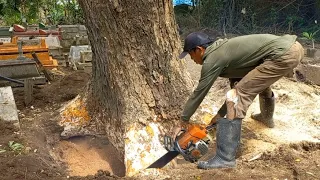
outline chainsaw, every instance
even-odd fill
[[[169,136],[164,136],[164,144],[165,148],[168,152],[148,167],[149,168],[162,168],[179,154],[183,156],[185,160],[191,162],[195,162],[202,157],[208,152],[209,139],[205,140],[208,131],[214,128],[217,125],[215,124],[205,127],[198,125],[191,125],[186,129],[182,129],[178,134],[174,140]]]

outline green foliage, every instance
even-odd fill
[[[59,24],[63,23],[67,24],[82,23],[83,21],[83,13],[77,1],[78,0],[0,0],[0,14],[1,18],[5,23],[5,25],[22,24],[23,18],[30,24],[36,24],[40,22],[48,23],[53,25],[55,24]]]
[[[65,7],[65,8],[67,16],[65,17],[66,21],[66,23],[73,24],[80,23],[84,23],[83,12],[78,3],[77,0],[70,0],[64,5]]]
[[[21,16],[20,12],[18,8],[20,5],[20,1],[18,0],[0,0],[0,4],[2,9],[1,10],[1,15],[6,24],[7,25],[11,25],[15,23],[20,23],[21,21]]]
[[[221,11],[223,7],[223,0],[202,0],[201,2],[201,6],[197,6],[198,12],[201,19],[201,24],[199,24],[203,27],[215,28],[219,27],[219,20]]]
[[[11,150],[18,153],[21,153],[22,149],[23,151],[24,146],[21,144],[13,141],[9,141],[8,145],[10,149]]]
[[[286,22],[288,25],[288,33],[292,33],[290,32],[294,31],[294,28],[301,28],[303,25],[305,23],[303,18],[295,15],[290,15],[286,18]]]
[[[25,19],[26,17],[27,22],[31,24],[38,23],[39,20],[40,10],[39,8],[41,3],[43,3],[43,0],[27,0],[29,1],[25,1],[25,5],[24,3],[22,7],[21,8],[22,10],[22,14]]]
[[[303,32],[302,36],[303,34],[303,37],[307,38],[309,40],[314,40],[314,37],[319,30],[317,31],[312,33],[304,32]]]
[[[1,149],[0,147],[0,153],[3,153],[7,151],[5,149]]]
[[[181,31],[184,33],[188,34],[189,32],[198,30],[202,28],[207,27],[215,29],[219,29],[220,22],[221,16],[220,18],[220,14],[222,7],[223,0],[195,0],[194,2],[195,6],[185,5],[179,5],[174,7],[175,17]]]
[[[43,0],[48,2],[42,6],[42,8],[46,14],[46,18],[48,18],[50,24],[54,25],[55,24],[72,24],[83,23],[83,13],[77,1],[78,0]]]
[[[309,30],[316,24],[312,23],[316,20],[320,21],[320,0],[314,1],[315,0],[297,1],[292,1],[264,0],[260,1],[252,0],[245,0],[241,1],[231,0],[197,0],[194,7],[189,5],[189,10],[184,9],[184,11],[175,11],[177,22],[182,29],[189,27],[195,29],[212,28],[222,32],[239,34],[266,33],[283,34],[285,33],[300,34],[304,31],[308,32],[312,32],[315,30]]]
[[[312,46],[314,50],[314,46],[315,36],[316,34],[320,29],[316,31],[311,33],[305,32],[302,33],[303,37],[311,41],[312,42]]]

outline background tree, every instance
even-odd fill
[[[1,0],[0,3],[1,12],[1,16],[3,20],[6,25],[12,25],[13,23],[20,22],[20,23],[22,22],[21,13],[19,9],[20,7],[20,0],[10,0],[12,1],[5,0]]]

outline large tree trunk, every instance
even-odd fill
[[[183,104],[190,93],[192,84],[190,79],[187,75],[183,61],[178,60],[177,56],[181,49],[173,13],[172,0],[162,0],[158,1],[142,0],[137,1],[127,0],[120,1],[100,0],[79,0],[80,5],[83,9],[93,54],[92,80],[89,88],[89,92],[85,98],[85,102],[78,100],[81,108],[77,110],[87,119],[91,120],[90,124],[94,124],[98,133],[105,133],[117,149],[125,164],[128,176],[152,163],[163,151],[157,151],[160,145],[158,137],[160,133],[159,128],[171,125],[178,120]],[[146,157],[144,161],[135,159],[138,153],[145,153],[141,158]],[[150,153],[155,157],[148,161]],[[88,110],[90,118],[84,113]],[[81,107],[85,103],[86,108]]]

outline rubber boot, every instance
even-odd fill
[[[240,143],[241,129],[241,125],[242,119],[239,119],[229,120],[225,118],[220,118],[218,121],[217,126],[217,130],[216,143],[217,141],[216,155],[212,158],[207,161],[200,161],[198,164],[198,168],[202,169],[223,168],[231,168],[236,166],[236,162],[235,158],[238,147]]]
[[[259,99],[260,109],[261,113],[257,114],[255,114],[251,115],[251,118],[255,120],[259,121],[265,125],[270,128],[273,128],[274,126],[273,116],[275,107],[275,100],[274,95],[272,92],[272,97],[270,98],[263,97],[259,95]]]

